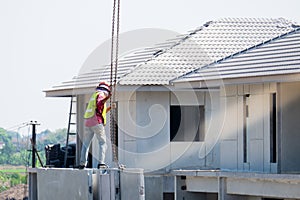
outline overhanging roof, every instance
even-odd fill
[[[100,65],[90,69],[89,71],[80,74],[74,77],[70,80],[63,82],[60,84],[56,85],[51,88],[44,91],[47,97],[59,97],[72,96],[72,95],[89,93],[89,91],[93,91],[95,87],[99,82],[100,80],[110,82],[110,76],[111,70],[109,62],[105,65]],[[157,44],[147,47],[138,47],[141,49],[136,49],[127,54],[122,56],[119,58],[117,74],[117,80],[129,73],[139,64],[144,63],[157,56],[157,54],[161,52],[165,49],[169,48],[174,45],[180,40],[187,35],[178,35],[174,37],[174,32],[169,34],[165,34],[163,37],[170,35],[173,37],[163,41],[157,41]],[[143,29],[141,33],[151,34],[152,29],[148,31]],[[140,37],[144,37],[141,34]]]
[[[178,44],[167,50],[160,55],[149,61],[135,68],[132,72],[121,79],[119,83],[122,85],[144,85],[169,85],[171,80],[189,72],[207,65],[230,55],[266,41],[288,32],[294,30],[293,24],[291,22],[281,18],[277,19],[245,18],[226,18],[210,22],[197,29],[182,40],[178,42]]]
[[[250,48],[237,53],[218,61],[193,71],[173,81],[176,84],[186,82],[206,82],[219,80],[219,83],[226,83],[235,82],[237,81],[232,79],[242,79],[246,82],[250,81],[245,79],[260,77],[265,77],[258,80],[263,81],[283,81],[281,76],[286,75],[284,76],[300,73],[300,28],[297,29]]]
[[[145,48],[127,55],[120,59],[117,77],[119,86],[142,85],[170,85],[171,81],[183,75],[233,54],[289,32],[295,29],[293,23],[287,20],[281,18],[277,19],[253,18],[227,18],[207,23],[186,35],[183,35],[159,44],[153,47]],[[99,66],[70,80],[45,91],[47,96],[70,96],[74,94],[87,93],[95,87],[100,80],[109,80],[110,72],[110,65]]]

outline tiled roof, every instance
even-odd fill
[[[235,54],[189,73],[173,82],[176,82],[215,80],[233,78],[238,78],[273,75],[281,75],[295,73],[300,73],[300,28],[278,37],[260,44],[251,48]]]
[[[226,57],[230,55],[266,41],[288,32],[294,30],[294,26],[291,22],[281,18],[277,19],[247,18],[227,18],[216,21],[209,22],[191,33],[169,49],[164,50],[161,54],[153,58],[149,61],[141,64],[134,69],[120,80],[118,84],[125,85],[169,85],[171,80],[189,72]]]
[[[147,62],[149,60],[154,57],[165,49],[167,49],[176,44],[181,40],[186,37],[186,33],[175,37],[149,47],[145,47],[134,51],[127,54],[120,58],[119,57],[117,76],[118,80],[126,74],[133,70],[138,64]],[[98,66],[92,69],[87,72],[79,74],[79,75],[72,78],[72,80],[66,81],[47,90],[45,92],[59,91],[68,90],[76,88],[88,88],[92,87],[93,88],[98,84],[100,80],[103,81],[110,81],[110,72],[111,74],[110,64],[106,65]]]
[[[128,55],[126,55],[119,59],[117,76],[119,85],[169,85],[170,81],[192,71],[224,58],[235,53],[264,42],[295,29],[293,23],[287,20],[281,18],[277,19],[251,18],[225,18],[215,21],[209,22],[197,29],[188,33],[147,48],[137,50]],[[47,96],[63,96],[72,95],[71,90],[78,89],[94,88],[100,80],[110,80],[110,65],[104,66],[98,66],[85,73],[80,74],[69,81],[64,82],[45,91]]]

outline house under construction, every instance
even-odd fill
[[[170,39],[163,43],[131,52],[119,58],[116,91],[115,137],[108,152],[108,165],[113,166],[104,173],[96,168],[96,159],[90,158],[91,168],[83,170],[68,168],[54,168],[32,169],[30,173],[30,194],[32,199],[51,198],[55,192],[57,199],[158,199],[167,200],[172,199],[235,200],[300,199],[300,164],[298,144],[300,143],[300,26],[286,19],[236,18],[226,18],[207,23],[193,31]],[[79,75],[70,80],[45,91],[47,97],[68,97],[73,99],[71,104],[76,111],[75,126],[76,147],[75,162],[78,163],[83,129],[83,114],[91,94],[100,80],[109,80],[110,74],[106,65],[101,65]],[[126,169],[116,167],[113,155],[117,156],[118,162],[126,166]],[[98,149],[96,141],[92,147],[92,154],[96,156]],[[109,121],[106,127],[107,138],[111,129]]]

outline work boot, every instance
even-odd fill
[[[84,169],[85,167],[85,165],[80,165],[79,164],[78,169]]]
[[[100,169],[105,169],[109,167],[105,164],[98,164],[97,168]]]

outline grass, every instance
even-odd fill
[[[26,169],[25,168],[23,169],[0,169],[0,172],[7,173],[26,173]]]
[[[26,168],[25,166],[20,166],[4,165],[0,165],[0,192],[2,192],[10,188],[19,184],[25,184],[27,183]]]
[[[4,165],[0,165],[0,172],[7,173],[26,173],[26,167],[24,166],[20,166]]]

